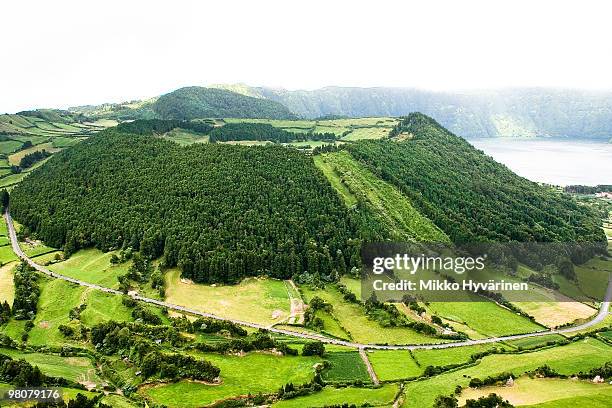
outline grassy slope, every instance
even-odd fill
[[[75,253],[67,260],[48,266],[54,272],[88,282],[112,288],[115,288],[119,286],[118,277],[125,274],[129,267],[129,263],[125,263],[118,265],[113,265],[109,262],[113,252],[105,253],[97,249],[92,248],[81,250]]]
[[[9,356],[14,359],[24,359],[30,363],[39,367],[43,373],[50,376],[61,377],[74,381],[81,382],[87,381],[96,382],[101,382],[100,378],[96,375],[94,367],[89,359],[85,357],[63,357],[51,354],[35,353],[28,353],[19,351],[12,349],[0,349],[0,354],[4,354]]]
[[[422,215],[413,207],[408,199],[399,192],[396,188],[380,179],[353,159],[349,153],[344,151],[315,156],[314,161],[349,206],[358,201],[365,205],[368,210],[368,216],[376,218],[379,223],[383,225],[391,238],[397,240],[413,240],[437,242],[445,242],[449,241],[447,236],[427,218]]]
[[[195,354],[198,356],[210,361],[221,369],[222,385],[209,385],[187,381],[183,381],[146,389],[140,391],[158,403],[165,404],[171,407],[192,408],[203,406],[222,399],[240,395],[274,392],[287,383],[301,384],[310,381],[314,375],[313,365],[321,359],[310,357],[281,357],[265,353],[250,353],[243,357],[212,354]]]
[[[408,328],[390,327],[382,327],[378,323],[367,318],[364,312],[363,306],[345,301],[340,293],[334,287],[329,287],[324,290],[314,290],[307,288],[302,288],[307,301],[315,296],[318,296],[333,306],[333,313],[343,328],[350,333],[353,339],[358,342],[367,343],[413,344],[438,343],[442,340],[420,334]]]

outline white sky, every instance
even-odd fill
[[[2,1],[0,31],[0,112],[13,112],[24,109],[114,102],[158,95],[182,86],[240,82],[293,89],[311,89],[329,85],[352,86],[406,86],[440,90],[529,86],[547,86],[598,89],[612,89],[612,3],[589,1],[482,1],[345,1],[331,0],[285,1],[247,0],[191,1],[169,0],[162,2],[125,0],[35,1]]]

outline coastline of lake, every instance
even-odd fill
[[[523,138],[514,139],[502,138],[468,139],[472,145],[506,166],[519,175],[533,181],[565,186],[575,184],[589,185],[606,184],[612,184],[612,144],[598,141],[570,141],[565,139]]]

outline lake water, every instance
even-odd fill
[[[581,184],[585,185],[612,184],[612,143],[566,141],[562,140],[522,139],[511,139],[493,138],[491,139],[470,139],[470,143],[506,166],[519,175],[533,181],[561,185]]]

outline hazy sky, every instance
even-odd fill
[[[439,90],[507,87],[512,86],[549,86],[596,89],[612,89],[612,7],[605,2],[519,1],[394,1],[374,0],[366,2],[329,0],[289,1],[185,1],[177,0],[161,2],[124,0],[48,1],[2,1],[0,79],[0,113],[40,107],[61,107],[149,97],[183,86],[241,82],[292,89],[310,89],[330,85],[353,86],[406,86]]]

